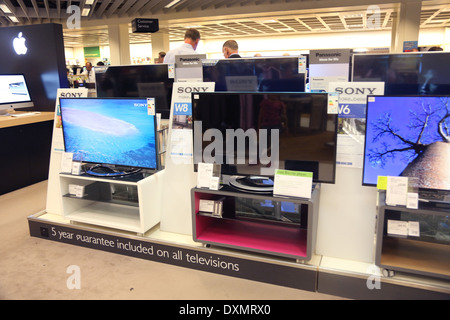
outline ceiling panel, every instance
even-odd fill
[[[266,36],[320,33],[327,32],[360,31],[370,30],[367,26],[368,14],[364,7],[342,7],[337,10],[326,9],[302,10],[306,5],[311,9],[313,2],[318,4],[324,0],[196,0],[183,0],[176,2],[172,0],[84,0],[80,1],[46,0],[0,0],[0,26],[54,22],[64,24],[74,11],[68,10],[72,6],[86,9],[86,16],[81,17],[81,29],[64,29],[65,46],[85,46],[108,45],[108,32],[107,25],[116,21],[130,21],[136,17],[151,17],[160,19],[160,27],[167,29],[171,41],[183,40],[185,29],[193,26],[200,30],[203,39],[209,39],[229,37]],[[421,28],[434,27],[450,27],[450,1],[424,1],[420,18]],[[380,29],[390,29],[397,14],[398,5],[393,3],[380,6]],[[130,25],[130,43],[151,42],[151,34],[132,34]],[[282,6],[298,7],[299,10],[264,12],[264,8],[271,9]],[[245,12],[250,12],[253,7],[260,14],[242,15],[222,15],[222,12]],[[210,13],[210,18],[201,13]]]

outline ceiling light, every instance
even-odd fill
[[[20,21],[14,16],[8,16],[11,21],[15,23],[18,23]]]
[[[95,0],[86,0],[85,3],[87,5],[92,5],[94,1]]]
[[[0,4],[0,9],[5,13],[12,13],[6,4]]]
[[[91,8],[89,7],[84,7],[82,11],[82,16],[88,16]]]
[[[170,8],[180,2],[182,0],[174,0],[172,1],[163,8]]]

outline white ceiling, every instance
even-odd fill
[[[380,10],[379,28],[390,30],[397,15],[401,0],[384,1],[350,0],[345,1],[313,0],[182,0],[170,8],[164,8],[173,0],[124,0],[91,0],[92,4],[88,5],[89,0],[78,1],[48,0],[0,0],[0,26],[5,26],[54,22],[63,24],[65,46],[95,46],[108,44],[108,24],[129,23],[135,18],[155,18],[159,20],[160,28],[168,31],[171,41],[182,40],[186,28],[194,26],[200,31],[203,39],[255,36],[268,36],[369,30],[367,21],[373,14],[367,10],[370,4],[377,4]],[[422,0],[421,28],[440,27],[450,27],[450,1]],[[66,22],[72,11],[66,12],[69,5],[75,5],[81,8],[90,8],[88,16],[81,18],[81,29],[66,29]],[[151,34],[132,33],[130,23],[130,43],[151,42]]]

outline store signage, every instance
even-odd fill
[[[159,31],[159,20],[157,19],[147,19],[137,18],[132,21],[132,32],[135,33],[153,33]]]
[[[24,55],[26,54],[28,49],[26,45],[26,38],[22,36],[22,32],[21,31],[15,39],[14,37],[13,43],[13,47],[15,51],[18,55]]]

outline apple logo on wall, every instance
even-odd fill
[[[13,42],[13,46],[15,51],[18,55],[25,55],[27,52],[27,48],[25,44],[26,39],[23,36],[22,38],[22,33],[21,31],[18,35],[18,37],[14,38]]]

